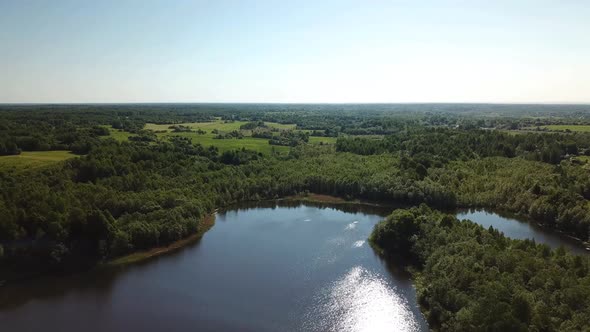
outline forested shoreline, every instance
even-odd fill
[[[373,158],[349,154],[336,154],[328,146],[321,151],[302,148],[295,151],[299,158],[288,157],[284,160],[259,158],[254,159],[242,158],[243,165],[223,164],[223,155],[211,155],[209,150],[186,145],[183,141],[147,146],[113,142],[106,142],[87,156],[70,160],[59,166],[39,172],[20,174],[2,178],[4,219],[2,225],[5,267],[22,265],[58,267],[83,260],[99,261],[124,255],[133,250],[141,250],[170,243],[197,231],[200,219],[214,209],[241,201],[275,198],[307,192],[327,194],[350,198],[356,197],[379,201],[392,201],[410,204],[423,202],[442,207],[454,206],[454,196],[435,184],[387,174],[397,172],[395,158],[385,155]]]
[[[459,221],[454,216],[430,209],[425,204],[415,208],[397,210],[376,226],[369,240],[379,252],[388,259],[411,268],[418,294],[418,300],[431,329],[443,331],[472,331],[476,330],[503,331],[582,331],[590,327],[590,259],[586,256],[573,255],[562,248],[551,250],[548,246],[528,240],[512,240],[492,228],[486,229],[470,221]]]
[[[516,135],[502,132],[483,130],[456,130],[445,128],[417,128],[387,136],[382,141],[366,138],[339,138],[336,145],[337,151],[369,155],[388,153],[399,155],[401,168],[414,170],[414,176],[420,179],[428,179],[447,188],[455,194],[459,207],[485,207],[514,213],[543,224],[548,227],[563,231],[583,240],[588,240],[590,223],[590,212],[587,201],[590,196],[590,178],[574,156],[590,154],[590,136],[586,133],[564,134],[540,134],[536,133]]]

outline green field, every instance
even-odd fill
[[[185,123],[179,124],[195,130],[202,129],[207,133],[200,135],[195,132],[173,132],[170,128],[171,124],[159,124],[147,123],[145,129],[157,131],[157,137],[161,139],[166,139],[172,136],[177,136],[190,138],[194,144],[198,143],[204,146],[216,146],[221,152],[231,150],[244,148],[264,153],[265,154],[271,154],[272,152],[287,153],[290,148],[286,146],[270,145],[267,139],[250,137],[251,133],[249,130],[241,130],[245,137],[240,139],[216,139],[216,134],[211,133],[215,129],[221,132],[230,132],[235,130],[239,131],[241,126],[248,122],[242,121],[226,122],[222,120],[217,120],[210,122],[205,122]],[[335,137],[309,137],[309,144],[333,144],[337,141]],[[264,122],[267,126],[284,130],[290,130],[296,127],[294,124],[283,124],[268,122]]]
[[[221,152],[231,150],[244,148],[268,154],[275,152],[282,153],[287,153],[290,148],[286,146],[270,145],[268,139],[251,137],[251,131],[247,130],[240,130],[240,126],[246,124],[246,121],[239,121],[227,122],[219,119],[211,122],[203,122],[183,123],[177,124],[191,128],[194,132],[174,132],[169,128],[172,124],[161,124],[147,123],[144,129],[155,131],[158,139],[166,140],[173,136],[177,136],[190,138],[193,144],[200,144],[204,146],[216,146]],[[110,126],[106,126],[110,132],[110,136],[105,136],[105,138],[112,138],[118,141],[127,141],[131,133],[111,128]],[[215,129],[223,133],[231,132],[235,130],[240,131],[245,136],[241,139],[216,139],[217,134],[211,133]],[[309,136],[309,144],[335,144],[337,138],[333,137],[319,137]],[[296,124],[284,124],[269,122],[264,122],[268,127],[284,130],[295,130]],[[200,135],[196,133],[199,128],[207,133]]]
[[[590,125],[547,125],[540,128],[542,128],[553,131],[564,131],[569,129],[570,131],[581,132],[590,132]]]
[[[182,132],[178,133],[157,133],[158,138],[163,139],[173,136],[187,137],[191,139],[193,144],[199,143],[204,146],[215,146],[222,152],[224,151],[244,148],[268,154],[270,154],[273,150],[277,152],[288,152],[289,148],[290,147],[273,145],[268,144],[268,139],[247,137],[240,139],[216,139],[214,134],[209,133],[202,135],[200,135],[194,132]]]
[[[23,152],[19,155],[0,156],[0,170],[5,171],[20,171],[47,166],[77,156],[68,151],[37,151],[33,152]]]
[[[321,144],[319,143],[328,144],[335,144],[337,139],[336,137],[322,137],[310,136],[309,139],[309,143],[314,144]]]
[[[110,136],[105,136],[105,138],[112,138],[120,142],[124,141],[128,141],[129,136],[134,135],[130,133],[125,131],[111,128],[109,128],[110,134]]]
[[[507,133],[505,134],[512,135],[517,135],[529,133],[532,131],[534,131],[536,128],[537,127],[534,127],[535,129],[527,129],[531,127],[527,127],[520,130],[504,129],[497,129],[498,132]]]
[[[583,168],[587,170],[590,169],[590,156],[580,155],[578,156],[572,157],[570,160],[574,163]]]

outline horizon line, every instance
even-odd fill
[[[258,104],[267,105],[548,105],[546,106],[555,105],[590,106],[590,101],[586,102],[438,102],[440,101],[432,102],[275,102],[271,101],[265,102],[239,101],[224,101],[220,102],[216,101],[144,101],[139,102],[131,101],[123,101],[119,102],[0,102],[0,106],[19,105],[138,105],[136,104],[151,105],[181,104],[188,105],[208,104],[219,105],[235,104],[252,105]]]

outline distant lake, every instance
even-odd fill
[[[547,228],[544,228],[534,223],[516,219],[512,217],[502,216],[496,213],[484,210],[475,210],[460,210],[456,216],[459,219],[468,219],[481,225],[486,228],[490,226],[502,232],[507,236],[516,239],[533,239],[538,243],[546,244],[553,248],[557,248],[562,245],[566,248],[577,254],[587,254],[589,253],[580,242],[573,239],[565,235]]]
[[[333,208],[307,205],[281,206],[266,203],[229,210],[218,214],[215,225],[198,243],[171,254],[115,271],[96,273],[64,278],[46,278],[0,290],[0,323],[4,331],[276,331],[426,331],[428,326],[418,307],[414,288],[408,275],[389,266],[376,255],[366,241],[375,224],[384,216],[380,213],[355,209],[344,211]]]

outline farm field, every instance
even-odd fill
[[[569,129],[570,131],[581,132],[590,132],[590,125],[547,125],[540,128],[544,128],[553,131],[564,131]]]
[[[28,152],[24,151],[19,155],[9,155],[0,157],[0,171],[20,171],[47,166],[77,156],[68,151],[42,151]]]
[[[514,129],[495,129],[499,132],[505,133],[511,135],[518,135],[530,133],[530,132],[535,131],[536,127],[533,128]]]
[[[221,152],[231,150],[244,148],[260,152],[265,154],[280,153],[287,153],[291,147],[276,145],[270,145],[267,138],[252,138],[250,130],[241,130],[245,137],[239,139],[235,138],[229,139],[216,139],[217,134],[212,133],[213,129],[222,132],[230,132],[235,130],[240,131],[240,126],[246,124],[246,121],[242,121],[226,122],[222,120],[217,120],[210,122],[181,123],[177,125],[189,127],[193,130],[203,129],[206,134],[199,134],[195,132],[173,132],[170,128],[171,124],[156,124],[150,123],[146,124],[145,129],[149,130],[156,131],[156,136],[160,139],[166,139],[173,136],[177,136],[191,138],[193,145],[198,143],[204,146],[216,146]],[[336,141],[336,137],[309,137],[309,144],[334,144]],[[294,124],[282,124],[270,122],[264,122],[268,127],[286,130],[296,129]]]
[[[335,137],[324,137],[314,136],[310,136],[309,139],[309,143],[314,144],[321,144],[319,143],[328,144],[335,144],[337,140],[337,138]]]
[[[191,139],[193,144],[198,143],[206,147],[211,146],[216,146],[220,152],[244,148],[266,154],[270,154],[274,151],[277,152],[286,153],[289,151],[289,147],[285,146],[271,145],[268,143],[268,139],[260,138],[245,137],[241,139],[234,138],[232,139],[216,139],[214,134],[209,133],[200,135],[195,132],[184,132],[174,133],[171,132],[167,133],[158,133],[156,134],[159,139],[166,139],[173,136],[186,137]]]
[[[107,125],[103,126],[108,129],[111,135],[107,136],[102,136],[105,138],[112,138],[120,142],[124,141],[128,141],[129,136],[134,135],[130,133],[122,130],[112,128],[111,126],[105,126]]]

